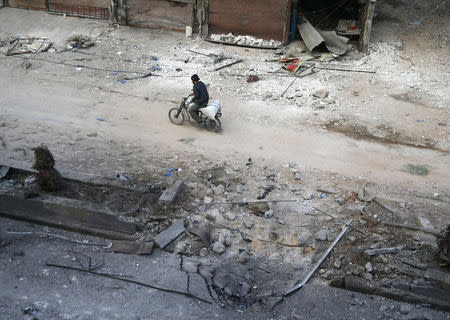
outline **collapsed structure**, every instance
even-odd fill
[[[186,29],[215,42],[221,42],[241,45],[261,47],[274,47],[279,46],[295,39],[297,31],[297,24],[308,19],[314,27],[334,31],[341,36],[354,37],[359,37],[361,51],[367,50],[368,42],[370,37],[373,13],[376,0],[345,0],[337,2],[330,0],[313,1],[309,0],[278,0],[274,1],[262,0],[231,0],[225,1],[215,0],[64,0],[3,0],[5,6],[37,10],[42,10],[67,15],[107,20],[128,26],[156,28],[182,31]],[[257,41],[238,41],[231,36],[253,36]],[[270,43],[263,45],[263,40]]]

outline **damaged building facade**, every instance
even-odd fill
[[[297,25],[305,21],[309,21],[311,25],[318,29],[335,31],[339,35],[359,40],[361,50],[366,52],[371,32],[371,23],[376,0],[346,0],[337,2],[333,0],[323,0],[319,1],[307,0],[190,0],[3,0],[3,5],[11,7],[47,11],[66,15],[108,20],[124,25],[183,31],[192,28],[193,33],[212,41],[259,47],[276,47],[294,40],[300,36]],[[251,36],[254,41],[250,43],[241,37]]]

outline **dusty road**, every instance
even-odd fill
[[[83,53],[43,53],[29,57],[32,65],[28,70],[22,66],[26,55],[3,57],[0,61],[3,76],[0,80],[0,110],[2,161],[31,161],[29,148],[44,142],[56,153],[61,168],[107,175],[119,170],[133,171],[136,163],[149,169],[169,165],[173,155],[180,160],[210,159],[215,162],[242,163],[251,158],[266,166],[277,166],[287,162],[296,162],[302,170],[317,169],[342,176],[359,178],[381,184],[405,187],[412,191],[447,194],[450,178],[448,128],[447,64],[443,61],[441,71],[429,68],[445,47],[426,52],[431,63],[426,64],[415,47],[404,53],[397,53],[382,43],[369,57],[352,54],[343,61],[374,65],[378,70],[376,75],[324,71],[297,84],[287,99],[279,96],[291,79],[266,77],[251,88],[241,77],[233,76],[246,68],[213,73],[206,57],[190,55],[192,62],[184,63],[187,48],[192,47],[202,50],[219,50],[248,58],[250,66],[259,72],[270,65],[252,62],[257,58],[262,60],[274,53],[231,47],[224,47],[187,39],[180,34],[129,28],[110,29],[106,23],[97,21],[79,24],[77,19],[51,16],[53,23],[47,22],[43,13],[5,8],[0,13],[1,19],[6,22],[0,29],[4,37],[14,34],[48,36],[60,48],[64,47],[66,39],[75,34],[83,34],[97,38],[98,45]],[[211,95],[224,105],[223,130],[222,134],[212,134],[187,125],[178,127],[169,122],[167,113],[190,89],[189,74],[198,72],[210,86]],[[158,63],[164,68],[158,76],[121,83],[111,70],[141,70],[153,54],[159,57]],[[313,107],[318,102],[311,97],[311,91],[326,87],[335,101],[323,110]],[[408,164],[427,166],[431,170],[429,176],[413,176],[405,169]],[[386,28],[385,13],[381,7],[379,21],[374,28]],[[386,62],[395,63],[402,73],[394,75]],[[410,56],[415,67],[411,68],[410,63],[396,57]],[[184,67],[182,72],[171,71],[177,66]],[[28,22],[19,26],[20,18]],[[443,77],[437,82],[432,77]],[[379,41],[392,39],[386,36]],[[92,70],[83,66],[101,69]]]
[[[274,120],[270,116],[278,105],[254,101],[250,102],[219,96],[224,105],[223,133],[214,134],[186,125],[179,127],[169,123],[167,111],[188,89],[187,79],[180,79],[164,86],[159,85],[157,77],[142,84],[141,89],[145,95],[151,97],[149,101],[129,95],[124,87],[113,88],[113,92],[81,83],[76,84],[66,77],[58,81],[40,74],[42,70],[24,77],[19,74],[1,80],[0,86],[4,140],[10,157],[21,157],[22,153],[13,150],[19,147],[28,147],[46,141],[56,153],[68,158],[72,148],[64,150],[67,144],[82,153],[75,163],[95,157],[91,152],[97,153],[108,148],[107,141],[115,141],[117,149],[108,151],[119,155],[123,146],[134,145],[141,152],[129,156],[151,160],[155,153],[177,153],[181,158],[187,153],[195,157],[204,157],[215,161],[242,162],[250,157],[271,165],[277,165],[287,162],[296,162],[304,168],[312,168],[337,172],[345,176],[363,177],[371,181],[388,184],[436,184],[439,188],[448,185],[450,169],[448,155],[442,152],[406,146],[393,146],[367,141],[359,141],[343,135],[300,123],[302,119],[291,110],[283,110]],[[425,178],[412,176],[401,170],[409,163],[425,163],[432,167],[432,173]],[[93,169],[87,165],[83,170],[98,170],[103,165],[99,163]],[[193,139],[192,143],[181,143],[179,139]],[[103,174],[108,174],[112,169],[108,163]],[[12,64],[18,64],[21,60],[12,60]],[[95,119],[104,118],[104,123]]]

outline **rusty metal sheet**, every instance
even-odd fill
[[[231,32],[236,35],[248,35],[267,40],[276,40],[285,43],[288,37],[291,5],[291,0],[210,0],[209,5],[209,26],[210,34],[225,34]]]
[[[8,0],[7,4],[9,7],[20,8],[36,10],[47,10],[47,1],[45,0]]]
[[[128,25],[139,27],[146,27],[167,29],[176,30],[185,30],[186,26],[192,26],[193,16],[193,5],[196,0],[127,0],[127,15]]]
[[[110,16],[110,4],[109,0],[48,0],[48,10],[51,12],[61,13],[72,16],[95,18],[99,19],[108,20]]]

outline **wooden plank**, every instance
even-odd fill
[[[365,12],[363,17],[364,19],[364,24],[362,34],[360,38],[360,50],[363,52],[367,52],[370,41],[372,30],[372,24],[374,13],[375,8],[376,0],[367,0]]]

